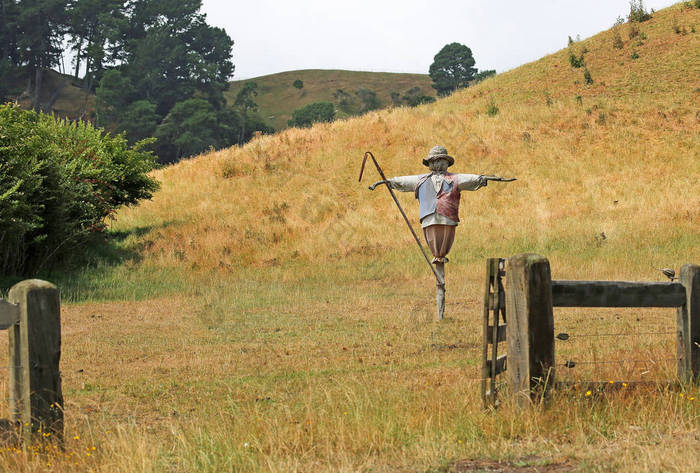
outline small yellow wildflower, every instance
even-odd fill
[[[628,386],[627,385],[627,383],[623,382],[622,385],[624,387]]]
[[[587,392],[585,394],[586,398],[587,397],[591,396],[592,393],[591,390],[587,390]]]
[[[78,440],[80,439],[79,435],[75,435],[73,438],[74,440]]]
[[[689,397],[688,399],[692,401],[693,400],[695,400],[695,397]]]
[[[679,395],[681,398],[684,397],[684,393],[680,393]]]
[[[609,384],[614,384],[614,382],[615,381],[611,380],[610,379]]]

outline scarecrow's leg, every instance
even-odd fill
[[[445,271],[444,262],[435,262],[435,268],[438,275],[439,275],[442,282],[438,281],[437,284],[437,320],[439,321],[443,320],[444,316],[445,302]]]

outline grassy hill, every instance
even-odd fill
[[[482,411],[478,392],[484,258],[532,251],[548,256],[554,279],[665,280],[655,268],[700,262],[700,143],[698,105],[700,90],[700,10],[678,5],[655,13],[647,23],[624,24],[431,104],[415,108],[392,108],[307,129],[289,129],[242,146],[203,155],[155,172],[163,187],[151,201],[118,213],[110,238],[118,245],[109,258],[98,258],[89,269],[58,279],[64,297],[62,366],[67,425],[66,452],[38,459],[0,451],[3,469],[38,471],[48,459],[62,471],[380,471],[467,471],[463,459],[477,460],[482,469],[499,459],[516,471],[695,471],[700,463],[700,389],[689,384],[588,395],[582,391],[556,391],[549,403],[519,413],[507,401],[497,412]],[[389,176],[424,173],[421,159],[435,143],[444,145],[456,159],[453,171],[517,176],[518,181],[463,194],[460,225],[447,269],[447,319],[434,323],[434,282],[385,189],[366,190],[376,176],[369,166],[365,183],[356,182],[363,152],[372,150]],[[564,380],[675,380],[675,313],[667,309],[557,309],[554,330],[570,333],[570,343],[557,343],[556,361],[642,360],[556,369]],[[569,63],[570,53],[583,54],[592,82]],[[410,194],[399,197],[416,227],[418,206]]]
[[[255,82],[258,86],[258,95],[255,99],[259,107],[259,115],[277,130],[285,129],[294,110],[313,102],[328,101],[338,105],[343,98],[337,95],[338,90],[347,93],[348,107],[336,107],[340,118],[359,113],[362,104],[356,92],[362,88],[375,92],[382,108],[393,104],[391,92],[398,93],[400,97],[416,87],[420,89],[421,95],[436,96],[430,77],[426,74],[414,74],[363,72],[338,70],[300,70],[291,71],[232,82],[231,87],[225,94],[229,105],[233,103],[237,94],[246,82]],[[297,89],[292,84],[297,80],[303,81],[303,88]]]
[[[51,113],[73,120],[83,117],[94,122],[95,98],[94,93],[86,94],[80,83],[72,77],[49,69],[45,74],[40,94],[40,100],[42,104],[47,104],[51,99],[53,94],[58,94],[51,109]],[[17,102],[23,107],[27,109],[31,108],[33,90],[28,92],[22,92],[23,84],[19,83],[14,84],[14,88],[17,92]]]

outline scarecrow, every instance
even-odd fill
[[[461,191],[475,191],[488,185],[488,181],[510,182],[516,179],[495,176],[471,174],[455,174],[447,172],[448,167],[454,164],[454,159],[443,146],[434,146],[422,163],[432,171],[427,174],[396,177],[387,180],[370,152],[365,154],[365,160],[369,154],[374,161],[382,179],[368,188],[373,191],[379,184],[386,184],[431,268],[437,280],[437,319],[442,320],[444,316],[444,297],[445,291],[444,264],[449,261],[447,257],[454,241],[456,227],[460,221],[458,213]],[[419,202],[420,220],[426,242],[433,255],[431,262],[393,193],[392,189],[404,192],[414,192],[416,198]]]

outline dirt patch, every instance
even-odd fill
[[[447,471],[450,473],[552,473],[562,473],[575,471],[575,465],[568,461],[557,463],[546,463],[544,460],[534,458],[525,458],[518,460],[506,461],[484,460],[462,460],[454,463]]]

